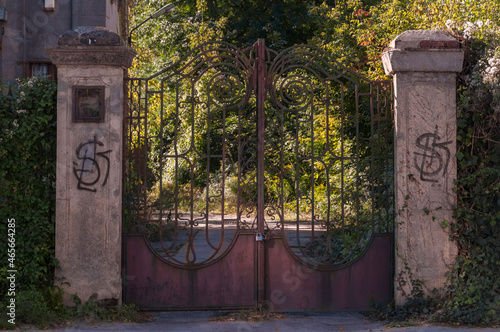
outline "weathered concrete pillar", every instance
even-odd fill
[[[395,298],[398,305],[404,303],[418,280],[423,282],[423,292],[428,295],[435,288],[442,287],[446,280],[445,273],[450,270],[457,253],[457,246],[450,240],[448,224],[452,221],[452,211],[456,202],[456,195],[453,190],[456,173],[456,74],[462,70],[463,62],[463,53],[455,39],[443,31],[407,31],[391,41],[390,48],[383,53],[383,62],[387,76],[394,76],[395,104],[395,147],[396,237]]]
[[[105,28],[83,27],[64,33],[59,39],[59,46],[46,48],[46,52],[58,71],[56,206],[56,256],[61,267],[56,271],[56,280],[62,283],[66,302],[70,303],[70,296],[75,293],[85,302],[95,293],[98,300],[109,304],[120,303],[122,290],[121,271],[122,175],[123,107],[123,85],[124,69],[130,66],[135,52],[123,44],[119,36]]]

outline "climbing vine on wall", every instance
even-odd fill
[[[446,303],[446,309],[440,317],[447,320],[457,320],[466,323],[498,323],[500,319],[500,144],[500,39],[497,32],[477,34],[484,22],[468,23],[463,34],[463,44],[468,56],[464,72],[459,81],[461,87],[459,91],[457,144],[458,171],[459,177],[457,182],[458,206],[455,214],[456,222],[452,226],[453,235],[459,247],[459,256],[450,275],[447,291],[450,296]]]
[[[0,232],[2,239],[7,239],[7,219],[15,219],[15,252],[12,269],[6,263],[8,259],[7,241],[2,240],[0,247],[0,285],[1,299],[7,292],[7,269],[17,270],[16,281],[16,292],[34,287],[38,288],[52,284],[54,267],[56,263],[54,254],[56,137],[56,82],[32,78],[28,80],[19,80],[13,85],[1,87],[4,92],[0,94]]]

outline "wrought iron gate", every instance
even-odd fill
[[[187,309],[249,307],[264,305],[276,310],[319,309],[366,309],[370,300],[386,302],[392,298],[392,273],[393,190],[391,84],[387,81],[369,81],[340,66],[328,55],[319,49],[307,45],[296,46],[277,53],[265,47],[262,39],[244,51],[226,43],[209,43],[196,48],[192,53],[151,77],[128,80],[128,106],[125,124],[124,269],[124,299],[147,309]]]

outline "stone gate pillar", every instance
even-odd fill
[[[56,257],[59,262],[59,268],[56,272],[56,281],[63,285],[65,302],[71,305],[70,296],[76,293],[85,303],[93,294],[97,296],[96,300],[108,304],[120,304],[122,291],[121,272],[122,173],[123,109],[123,85],[124,69],[130,67],[135,52],[126,46],[118,35],[101,27],[81,27],[63,34],[59,39],[59,46],[45,48],[46,52],[58,71],[57,136],[56,217]]]
[[[396,247],[395,292],[396,304],[400,305],[405,302],[417,280],[422,281],[424,293],[429,294],[435,288],[442,287],[446,280],[445,273],[451,269],[457,253],[457,246],[450,240],[448,224],[452,221],[452,211],[456,202],[456,195],[453,190],[456,173],[456,74],[462,70],[464,56],[456,39],[441,31],[406,31],[390,43],[390,48],[383,53],[383,63],[387,75],[394,76],[395,120],[395,175]]]

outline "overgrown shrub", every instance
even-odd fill
[[[452,224],[452,232],[460,250],[460,254],[452,271],[449,275],[449,285],[445,290],[448,295],[442,312],[436,319],[451,321],[456,321],[467,324],[491,324],[500,323],[500,138],[500,37],[497,29],[476,34],[484,24],[480,22],[472,23],[467,21],[463,41],[468,60],[459,81],[458,122],[457,142],[458,150],[458,179],[456,184],[458,196],[458,206],[455,213],[456,223]]]
[[[0,292],[2,301],[7,298],[9,285],[7,278],[7,270],[17,270],[15,294],[19,317],[29,318],[30,309],[22,306],[22,302],[31,307],[36,306],[44,316],[40,303],[43,303],[42,289],[52,285],[54,268],[56,264],[54,252],[56,149],[56,84],[51,81],[34,78],[27,80],[19,80],[15,85],[1,87],[9,93],[0,94],[0,233],[2,238],[0,248]],[[16,248],[8,247],[8,220],[15,219],[15,233],[13,237]],[[8,258],[8,249],[15,249],[15,253],[11,250]]]

